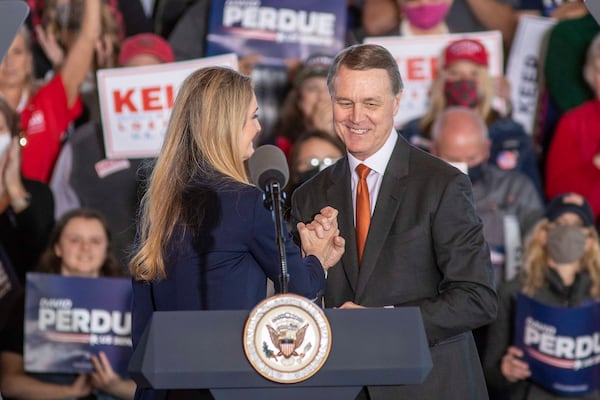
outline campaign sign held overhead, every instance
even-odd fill
[[[207,38],[207,55],[213,55],[234,52],[241,57],[256,54],[263,56],[261,64],[281,65],[283,59],[306,59],[310,54],[317,53],[335,54],[344,47],[346,28],[346,0],[305,0],[301,2],[294,0],[212,0],[211,5],[209,31]]]
[[[523,294],[519,294],[517,299],[515,327],[515,345],[524,351],[524,359],[529,365],[531,372],[531,380],[558,394],[568,396],[578,396],[599,388],[600,377],[600,302],[591,301],[578,307],[570,308],[549,306],[541,303]]]
[[[122,376],[126,375],[128,363],[132,353],[131,335],[131,280],[124,278],[97,278],[67,277],[53,274],[27,273],[25,311],[25,344],[24,348],[25,370],[29,372],[58,373],[84,373],[93,371],[91,356],[103,351],[107,356],[114,370]]]

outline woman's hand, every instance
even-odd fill
[[[92,363],[94,367],[94,372],[90,374],[92,382],[92,385],[96,388],[104,390],[114,385],[120,378],[114,371],[105,353],[100,351],[98,356],[92,354]]]
[[[314,255],[319,259],[325,271],[337,263],[345,251],[345,240],[340,236],[337,221],[338,210],[328,206],[322,209],[320,213],[313,220],[310,224],[298,223],[297,227],[301,240],[303,255]]]
[[[124,399],[132,399],[135,391],[135,383],[129,379],[122,379],[113,369],[105,353],[101,351],[98,356],[92,355],[92,362],[94,367],[94,371],[91,375],[90,373],[92,386],[114,396]]]
[[[21,177],[21,171],[20,167],[21,163],[21,150],[17,137],[13,137],[0,163],[0,171],[1,177],[0,192],[3,188],[8,193],[13,210],[18,213],[26,209],[29,205],[29,196],[23,184]]]
[[[523,351],[515,346],[510,346],[501,361],[501,371],[505,378],[511,383],[526,379],[531,376],[531,373],[528,364],[520,359],[523,355]]]

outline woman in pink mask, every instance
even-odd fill
[[[358,41],[362,41],[365,36],[377,36],[400,35],[405,36],[435,34],[442,34],[452,32],[444,21],[454,0],[365,0],[361,11],[361,29],[356,33]]]
[[[431,34],[440,34],[449,33],[448,27],[445,21],[446,16],[450,10],[453,0],[398,0],[401,11],[404,17],[400,24],[400,35],[405,36]]]
[[[362,29],[355,33],[358,40],[362,40],[364,36],[383,36],[400,34],[404,36],[416,35],[467,32],[478,32],[486,30],[499,30],[502,34],[504,43],[508,46],[511,42],[516,27],[517,13],[513,9],[511,0],[362,0],[361,25]]]

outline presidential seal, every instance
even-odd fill
[[[244,328],[244,347],[245,353],[250,363],[257,372],[267,379],[280,383],[295,383],[308,379],[318,371],[325,362],[329,354],[331,346],[331,328],[322,310],[311,301],[301,296],[290,294],[271,296],[258,304],[250,314]]]

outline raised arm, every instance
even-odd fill
[[[102,0],[86,0],[84,3],[84,11],[81,25],[81,29],[73,45],[69,50],[65,60],[59,72],[61,76],[66,92],[69,107],[73,106],[79,94],[79,89],[92,65],[95,48],[96,43],[100,36],[101,26],[101,6]]]
[[[496,0],[466,0],[470,8],[478,20],[486,29],[493,30],[497,30],[501,31],[506,46],[510,45],[512,41],[515,32],[517,19],[516,14],[511,5],[506,3],[502,3]]]

